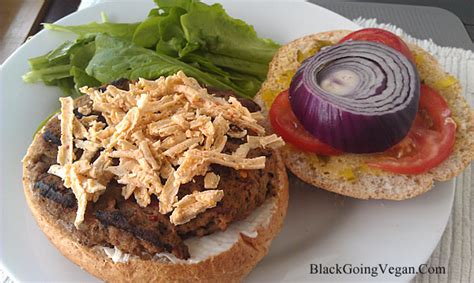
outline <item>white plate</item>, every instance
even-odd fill
[[[397,277],[389,274],[379,274],[377,278],[370,275],[310,275],[310,264],[351,264],[358,267],[385,264],[392,266],[418,266],[426,261],[442,235],[451,209],[454,189],[453,182],[438,183],[432,191],[420,197],[403,202],[381,201],[363,201],[340,197],[311,187],[292,179],[288,214],[283,231],[273,243],[269,254],[248,277],[249,282],[276,281],[343,280],[409,280],[413,275]],[[20,77],[28,70],[27,58],[43,54],[72,36],[56,32],[42,31],[17,50],[3,65],[0,75],[0,189],[0,256],[2,268],[16,281],[94,281],[95,279],[67,260],[52,246],[37,226],[27,207],[22,191],[21,176],[21,160],[39,123],[58,107],[59,89],[38,84],[24,84]],[[253,24],[260,35],[272,38],[279,42],[284,43],[307,34],[333,29],[357,29],[358,27],[350,21],[332,12],[312,4],[301,2],[235,2],[224,3],[228,13]],[[100,19],[100,11],[106,11],[112,21],[134,22],[143,19],[153,4],[149,1],[142,4],[124,3],[106,3],[74,13],[58,22],[69,25],[80,24]]]

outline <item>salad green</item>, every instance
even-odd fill
[[[67,26],[52,24],[45,24],[46,29],[76,33],[77,40],[67,41],[45,55],[29,59],[30,70],[23,78],[25,82],[32,83],[40,81],[48,85],[55,85],[64,90],[67,95],[79,95],[79,87],[86,86],[93,87],[108,83],[121,78],[134,79],[141,77],[148,79],[155,79],[163,75],[171,75],[180,70],[195,78],[202,84],[232,91],[241,96],[253,97],[259,89],[268,72],[268,64],[280,45],[271,40],[258,37],[254,28],[241,20],[230,17],[220,4],[208,5],[197,0],[154,0],[158,7],[150,11],[147,18],[137,23],[94,22],[77,26]]]

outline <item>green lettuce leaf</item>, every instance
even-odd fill
[[[85,70],[82,69],[77,67],[73,66],[70,71],[71,75],[73,76],[73,80],[74,84],[73,86],[75,90],[79,93],[80,93],[79,88],[84,87],[82,86],[95,87],[100,86],[101,84],[98,80],[93,77],[88,75]]]
[[[116,23],[106,22],[102,23],[93,22],[84,25],[72,26],[67,26],[47,23],[43,24],[46,29],[58,31],[69,32],[74,33],[80,36],[87,36],[92,34],[105,33],[113,36],[122,38],[132,40],[134,33],[136,29],[140,23]]]
[[[258,79],[263,80],[265,79],[268,71],[268,64],[258,63],[228,56],[209,53],[210,52],[196,52],[184,56],[185,61],[191,58],[191,60],[198,60],[197,58],[205,59],[216,66],[233,71],[246,74],[257,77]]]
[[[71,41],[67,41],[45,55],[29,59],[31,71],[23,76],[24,82],[32,83],[42,81],[47,85],[57,86],[61,88],[66,95],[76,95],[78,92],[78,88],[85,85],[92,86],[100,85],[99,82],[92,77],[88,76],[85,70],[90,60],[95,55],[95,48],[94,37],[86,37]]]
[[[187,12],[181,8],[173,7],[163,19],[160,23],[160,38],[156,47],[156,51],[159,53],[165,54],[170,56],[177,57],[180,51],[185,47],[187,43],[181,26],[180,19],[182,15]]]
[[[279,45],[269,39],[265,39],[258,37],[256,32],[253,27],[241,20],[232,18],[228,15],[220,4],[216,4],[209,6],[198,2],[188,1],[192,3],[188,11],[185,15],[181,16],[181,22],[188,45],[181,51],[180,55],[183,56],[195,50],[197,45],[200,50],[257,63],[268,64],[279,47]]]
[[[28,83],[34,83],[40,81],[51,82],[58,79],[66,78],[70,76],[69,72],[71,67],[68,63],[64,65],[59,65],[53,66],[46,68],[31,71],[27,73],[23,76],[23,80]]]
[[[85,42],[79,46],[81,47],[79,48],[74,48],[70,53],[70,62],[72,66],[75,66],[79,68],[85,69],[95,53],[95,41],[91,41],[89,42]]]
[[[160,23],[164,17],[160,15],[154,15],[149,17],[139,24],[134,33],[132,41],[137,45],[147,48],[151,48],[155,46],[160,38]]]
[[[112,23],[107,20],[102,23],[94,22],[77,26],[67,26],[52,24],[44,24],[47,29],[74,33],[80,36],[75,40],[65,42],[46,54],[28,60],[31,71],[23,76],[24,82],[36,82],[41,81],[46,84],[60,87],[67,94],[77,94],[79,86],[96,86],[121,78],[135,79],[139,77],[155,79],[163,75],[171,75],[182,69],[188,76],[193,76],[204,84],[224,89],[231,89],[237,94],[250,97],[255,95],[266,76],[268,64],[279,45],[268,39],[259,38],[253,27],[240,20],[230,17],[219,4],[208,5],[197,0],[155,0],[159,8],[151,9],[145,21],[137,23]]]
[[[163,54],[159,54],[151,50],[136,46],[129,42],[103,34],[96,36],[96,52],[86,69],[87,74],[95,78],[102,83],[107,83],[121,78],[125,78],[133,80],[140,78],[151,79],[155,79],[161,76],[167,76],[182,71],[187,75],[195,78],[202,84],[219,88],[232,90],[238,94],[243,96],[250,97],[255,95],[246,89],[241,87],[225,77],[209,74],[169,56]]]
[[[193,7],[195,5],[207,5],[202,3],[201,4],[199,0],[154,0],[154,1],[160,9],[161,9],[166,12],[170,10],[170,9],[174,7],[178,7],[187,11],[190,11]]]

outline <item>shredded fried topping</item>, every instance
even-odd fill
[[[73,128],[74,116],[73,112],[74,104],[72,97],[60,97],[61,107],[61,114],[59,115],[59,119],[61,122],[61,132],[65,133],[61,135],[61,145],[58,149],[57,161],[60,165],[64,165],[72,162],[74,158],[73,147]]]
[[[205,175],[204,180],[204,188],[207,189],[213,189],[217,188],[220,180],[220,176],[212,172],[209,172]]]
[[[175,208],[172,213],[170,219],[172,224],[178,225],[183,224],[189,221],[194,218],[200,213],[206,210],[206,209],[215,207],[219,201],[223,198],[224,194],[223,190],[205,190],[207,191],[195,192],[189,195],[184,196],[181,200],[177,202],[173,205]]]
[[[51,166],[48,172],[62,178],[65,186],[72,189],[78,203],[75,225],[79,228],[84,219],[88,201],[97,201],[112,179],[122,185],[122,195],[126,200],[133,195],[139,206],[146,207],[151,203],[153,195],[158,198],[160,214],[171,213],[170,220],[176,225],[186,223],[205,210],[216,206],[225,194],[222,190],[206,190],[187,195],[178,201],[178,194],[180,186],[192,181],[197,176],[204,176],[204,189],[215,189],[219,187],[220,176],[212,172],[210,165],[217,164],[239,170],[263,169],[265,165],[265,155],[247,159],[248,151],[257,148],[275,148],[282,145],[283,141],[275,135],[264,136],[264,128],[257,123],[262,114],[250,113],[236,98],[231,97],[227,100],[208,93],[207,89],[201,87],[195,79],[187,77],[184,73],[178,72],[175,76],[162,77],[154,81],[141,79],[129,86],[129,91],[122,90],[110,85],[104,91],[85,87],[80,90],[90,97],[91,103],[78,109],[79,113],[88,114],[100,112],[106,123],[99,121],[98,115],[93,115],[76,118],[73,112],[74,107],[72,98],[61,98],[61,145],[58,151],[57,164]],[[235,152],[228,154],[222,152],[226,145],[228,137],[235,138],[247,138],[247,142],[241,145]],[[74,147],[83,150],[79,159],[74,156]]]

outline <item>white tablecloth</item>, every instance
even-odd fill
[[[455,181],[456,190],[452,213],[449,222],[442,238],[427,264],[430,266],[443,266],[447,268],[447,274],[441,275],[419,275],[415,278],[414,282],[474,282],[474,227],[473,223],[474,217],[474,169],[471,164]],[[430,40],[421,40],[415,39],[406,34],[400,29],[392,25],[386,24],[379,24],[373,19],[356,19],[355,22],[361,26],[366,27],[381,27],[392,31],[404,37],[404,39],[410,42],[414,42],[435,56],[446,71],[458,77],[463,87],[463,93],[472,107],[474,104],[474,53],[463,49],[448,47],[440,47]],[[80,9],[105,1],[111,0],[83,0],[79,8]],[[0,282],[12,282],[0,269]]]

